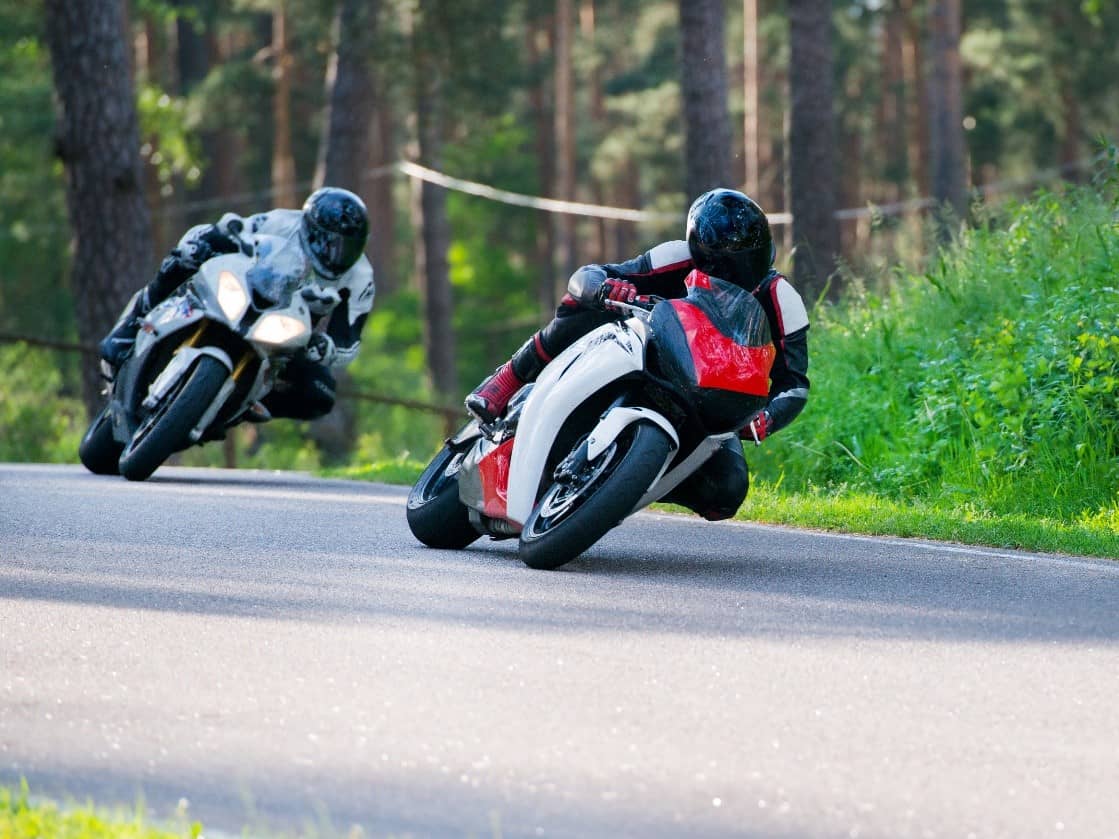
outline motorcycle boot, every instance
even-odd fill
[[[113,329],[99,344],[100,356],[115,372],[132,351],[142,318],[157,305],[171,296],[179,286],[196,272],[200,263],[211,254],[207,246],[203,243],[175,248],[162,262],[154,279],[133,297]]]
[[[539,332],[527,340],[511,359],[497,369],[466,397],[465,403],[467,410],[484,423],[492,423],[503,414],[511,398],[526,384],[535,380],[551,358],[543,349]]]
[[[141,319],[152,309],[146,288],[135,294],[113,328],[99,344],[99,355],[115,372],[133,350]]]

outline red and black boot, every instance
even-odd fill
[[[510,400],[526,383],[534,381],[551,358],[543,349],[539,333],[533,336],[505,363],[468,395],[465,401],[466,408],[483,423],[491,423],[503,414]]]

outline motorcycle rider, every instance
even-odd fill
[[[201,264],[215,255],[238,252],[253,255],[255,235],[297,238],[320,285],[337,291],[341,302],[335,305],[320,300],[310,303],[315,329],[307,346],[286,364],[271,392],[244,417],[258,423],[276,416],[309,420],[324,416],[334,408],[336,383],[332,369],[347,366],[357,355],[362,330],[373,305],[375,290],[372,266],[364,253],[369,231],[368,212],[358,195],[340,188],[326,187],[313,191],[300,210],[278,208],[246,217],[226,212],[216,224],[203,224],[190,228],[162,262],[155,278],[135,295],[111,332],[99,344],[100,355],[115,373],[132,350],[142,317],[171,295],[196,273]]]
[[[526,383],[533,381],[553,358],[585,334],[605,323],[625,316],[614,310],[604,310],[601,300],[631,302],[638,294],[675,298],[686,296],[685,279],[693,269],[736,285],[752,293],[767,315],[776,353],[770,375],[768,403],[739,433],[739,438],[759,443],[794,420],[805,407],[809,389],[807,335],[809,323],[804,302],[785,277],[774,269],[775,249],[766,215],[752,199],[736,190],[722,188],[709,191],[695,199],[688,212],[685,239],[665,242],[626,262],[585,265],[574,272],[553,320],[527,340],[524,345],[466,398],[466,408],[483,422],[492,422],[502,414],[512,396]],[[748,470],[739,440],[730,440],[710,457],[704,466],[662,500],[687,506],[710,521],[733,516],[748,492]]]

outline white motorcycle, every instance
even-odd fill
[[[89,427],[79,446],[81,462],[95,474],[119,474],[130,480],[146,480],[169,456],[194,444],[223,437],[225,429],[243,420],[247,410],[271,390],[277,374],[291,356],[307,345],[312,332],[312,306],[336,304],[339,292],[317,286],[298,241],[263,235],[254,242],[254,257],[238,253],[213,256],[171,297],[154,307],[142,320],[134,348],[114,375],[105,363],[108,402]]]
[[[519,537],[519,556],[530,568],[554,569],[572,560],[633,513],[666,496],[692,474],[766,403],[774,351],[765,313],[751,293],[695,271],[688,277],[689,296],[679,299],[639,298],[632,303],[603,302],[629,317],[595,328],[551,361],[534,384],[526,385],[513,397],[504,416],[490,425],[473,420],[447,441],[410,491],[406,517],[414,536],[429,547],[462,549],[484,534],[496,539]]]

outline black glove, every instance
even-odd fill
[[[336,356],[336,346],[332,338],[325,333],[315,332],[311,336],[304,350],[304,357],[313,362],[329,367]]]

